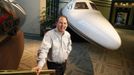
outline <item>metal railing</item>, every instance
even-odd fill
[[[0,75],[36,75],[36,72],[32,70],[0,70]],[[55,70],[54,70],[48,69],[50,70],[41,70],[40,75],[55,75]]]

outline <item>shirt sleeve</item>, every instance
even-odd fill
[[[46,65],[46,61],[47,55],[48,54],[50,47],[51,49],[51,42],[52,44],[51,40],[50,33],[46,33],[44,36],[42,43],[38,51],[37,57],[38,55],[37,60],[38,66],[42,68],[44,65],[45,63]]]
[[[71,52],[72,48],[72,43],[70,35],[69,36],[68,40],[69,38],[68,47],[67,53],[69,54]]]

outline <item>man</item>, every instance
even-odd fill
[[[64,75],[65,70],[66,66],[66,61],[71,50],[72,49],[71,44],[72,44],[71,40],[70,35],[66,30],[66,29],[68,26],[67,18],[65,16],[60,16],[58,19],[57,23],[56,21],[56,28],[49,31],[44,35],[44,38],[40,48],[38,52],[38,61],[37,59],[38,64],[37,66],[33,68],[38,73],[40,72],[44,64],[46,64],[46,60],[47,61],[47,65],[48,69],[55,69],[56,71],[56,75]]]

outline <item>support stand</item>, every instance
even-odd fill
[[[24,35],[22,31],[18,31],[16,35],[12,36],[10,36],[4,40],[5,41],[0,42],[0,70],[6,70],[13,69],[11,70],[16,69],[17,69],[23,53],[24,47]]]

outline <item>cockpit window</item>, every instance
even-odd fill
[[[90,3],[91,6],[94,10],[98,10],[95,4],[94,3]]]
[[[72,9],[72,4],[70,4],[69,6],[68,4],[68,9]]]
[[[77,2],[75,5],[75,9],[88,9],[88,7],[86,3],[84,2]]]

